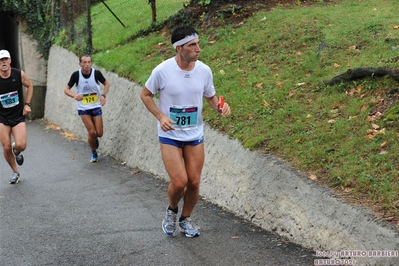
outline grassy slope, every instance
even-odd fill
[[[223,95],[232,106],[233,114],[229,119],[222,119],[207,108],[205,118],[210,125],[241,141],[245,147],[278,156],[320,183],[333,187],[350,201],[364,203],[388,220],[396,222],[399,216],[397,209],[399,205],[398,136],[397,116],[394,111],[392,118],[370,116],[376,109],[384,111],[388,102],[394,104],[396,99],[387,97],[386,92],[398,85],[391,77],[361,79],[332,86],[322,86],[323,82],[352,68],[365,67],[386,67],[394,69],[399,59],[399,50],[393,50],[399,43],[399,30],[395,26],[399,24],[397,17],[398,1],[382,0],[338,0],[326,3],[322,1],[310,6],[277,7],[270,11],[260,11],[242,23],[234,23],[201,31],[202,60],[212,68],[218,94]],[[156,33],[94,55],[94,60],[96,64],[142,85],[154,67],[163,60],[174,55],[167,32]],[[325,42],[327,47],[318,54],[320,42]],[[223,16],[213,18],[223,24]]]

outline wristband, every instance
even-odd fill
[[[102,95],[105,99],[106,97],[106,95],[105,94],[101,94],[101,97]]]
[[[27,102],[24,104],[27,105],[30,107],[31,105],[31,103]]]

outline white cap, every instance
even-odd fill
[[[6,50],[0,50],[0,59],[5,58],[11,58],[10,53]]]

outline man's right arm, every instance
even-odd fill
[[[79,76],[77,71],[72,74],[70,79],[68,83],[64,89],[64,93],[68,96],[75,99],[76,101],[82,100],[82,95],[77,94],[71,91],[71,89],[74,85],[78,83],[78,80]]]
[[[162,114],[158,107],[156,105],[153,99],[153,95],[151,91],[147,88],[144,86],[140,94],[140,97],[147,109],[148,109],[159,121],[162,115]]]
[[[140,97],[144,104],[151,113],[159,120],[162,129],[165,125],[166,126],[170,129],[174,129],[172,125],[173,124],[175,124],[175,122],[167,116],[161,112],[159,108],[156,105],[153,99],[153,95],[151,91],[147,88],[144,86],[141,92]]]

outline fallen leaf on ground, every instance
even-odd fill
[[[258,89],[262,89],[263,87],[263,83],[257,83],[254,87]]]
[[[371,127],[376,130],[380,128],[380,126],[376,124],[372,124]]]
[[[294,94],[295,96],[295,94],[297,90],[291,90],[289,93],[288,97],[292,97]]]
[[[270,106],[264,99],[261,104],[264,106]]]

